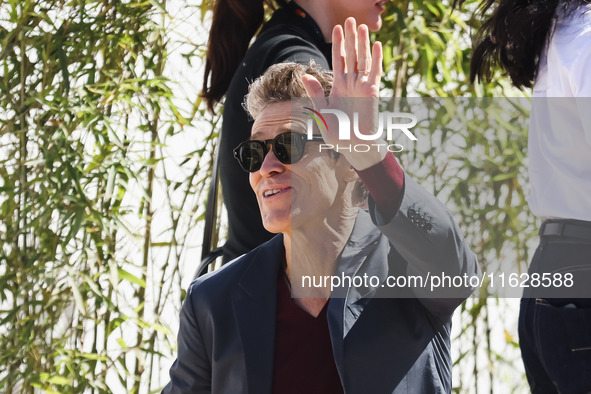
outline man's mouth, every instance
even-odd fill
[[[291,187],[280,187],[276,188],[268,189],[263,192],[263,196],[264,198],[268,198],[285,192],[291,190]]]

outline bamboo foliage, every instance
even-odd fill
[[[210,170],[208,151],[212,151],[214,132],[194,144],[199,148],[174,164],[188,174],[184,180],[168,178],[165,145],[198,118],[212,130],[211,120],[200,111],[183,115],[177,107],[172,89],[176,84],[165,77],[168,37],[160,22],[166,19],[165,3],[137,1],[26,1],[4,2],[1,7],[0,38],[0,117],[1,121],[0,208],[2,244],[0,262],[0,392],[32,392],[36,389],[49,392],[135,392],[158,386],[159,364],[159,356],[170,353],[174,336],[161,316],[167,302],[181,303],[179,263],[188,243],[199,243],[188,238],[203,212],[201,205],[202,185]],[[163,237],[154,233],[154,216],[158,210],[168,212],[168,227],[157,230],[166,233],[163,242],[152,242]]]
[[[212,2],[113,0],[0,0],[0,297],[0,392],[148,392],[160,389],[175,349],[175,326],[186,286],[198,263],[200,234],[219,118],[206,113],[195,88],[187,97],[178,97],[179,90],[190,82],[182,76],[171,77],[171,54],[181,52],[185,67],[200,68]],[[398,157],[405,168],[448,204],[485,269],[503,258],[522,266],[528,259],[528,245],[536,225],[525,204],[525,151],[527,110],[521,102],[455,124],[450,120],[478,110],[482,101],[432,101],[430,124],[422,128],[421,142]],[[485,86],[468,84],[470,37],[479,22],[472,18],[469,2],[466,11],[451,12],[448,2],[403,0],[389,3],[383,27],[374,37],[384,43],[385,64],[384,95],[429,97],[490,96],[515,95],[500,78]],[[508,356],[491,341],[496,311],[503,308],[503,300],[482,298],[466,302],[459,312],[461,327],[453,345],[459,349],[454,366],[454,392],[518,391],[524,388],[523,375],[515,381],[504,380],[502,368],[514,369],[519,361]],[[184,36],[174,31],[177,21],[189,17],[196,29]],[[517,347],[508,327],[503,345]],[[170,8],[187,11],[171,16]]]

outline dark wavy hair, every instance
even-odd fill
[[[554,19],[559,8],[564,8],[565,16],[576,9],[590,0],[484,0],[479,7],[479,13],[483,17],[491,11],[491,16],[485,20],[477,34],[471,62],[471,82],[477,80],[490,80],[492,67],[498,64],[509,76],[514,86],[521,89],[532,87],[537,75],[540,59],[553,31]],[[462,5],[466,0],[454,0],[454,7]]]
[[[265,6],[274,9],[284,6],[288,0],[216,0],[214,8],[211,28],[207,48],[203,86],[201,95],[205,101],[209,111],[214,112],[214,108],[227,92],[230,82],[240,62],[244,56],[252,38],[260,28],[264,20]]]

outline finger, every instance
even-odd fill
[[[372,53],[372,61],[370,73],[368,79],[369,82],[374,85],[379,86],[380,81],[382,76],[382,63],[383,55],[381,42],[378,41],[373,44]]]
[[[353,17],[348,17],[345,22],[345,54],[346,68],[345,72],[349,75],[354,75],[357,71],[357,39],[356,22]]]
[[[370,50],[369,31],[366,25],[361,24],[358,29],[358,63],[357,65],[360,78],[363,74],[368,75],[371,69],[372,64],[372,60]]]
[[[302,78],[302,83],[306,91],[307,96],[311,98],[318,97],[325,97],[324,90],[320,82],[313,76],[309,74],[305,74]]]
[[[345,71],[344,41],[342,25],[337,25],[333,28],[332,37],[332,62],[333,70],[335,77],[344,73]]]

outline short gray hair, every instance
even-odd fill
[[[249,92],[245,99],[245,108],[253,119],[256,119],[267,106],[274,103],[289,102],[292,98],[307,97],[306,92],[301,79],[305,74],[309,74],[315,77],[321,84],[324,90],[325,96],[329,95],[333,81],[333,75],[331,71],[325,70],[312,61],[306,65],[290,62],[274,64],[267,69],[264,74],[251,83],[249,87]]]

